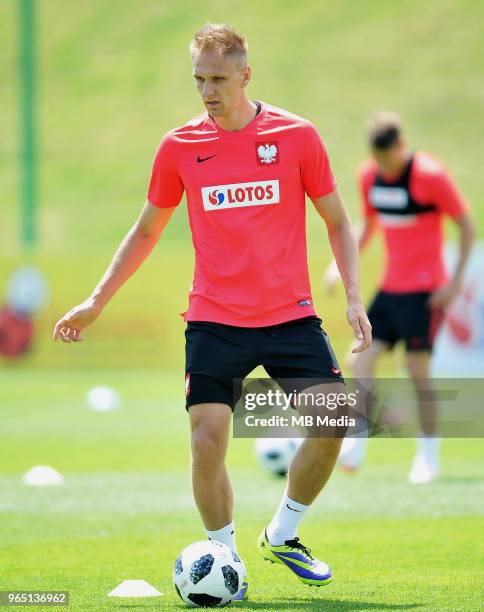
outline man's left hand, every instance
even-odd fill
[[[364,308],[361,301],[348,302],[347,315],[347,319],[353,329],[357,342],[353,348],[351,353],[359,353],[367,349],[371,344],[372,339],[371,332],[372,328]]]
[[[460,288],[459,284],[451,283],[450,284],[440,289],[433,292],[428,301],[429,306],[432,308],[446,308],[449,304],[457,295]]]

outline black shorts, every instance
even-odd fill
[[[431,308],[428,303],[431,292],[392,293],[380,290],[376,295],[368,311],[368,317],[372,326],[372,338],[386,342],[391,349],[400,340],[404,340],[407,351],[431,351],[436,334],[443,320],[443,308]]]
[[[321,327],[321,320],[314,316],[299,319],[271,326],[254,328],[239,327],[210,322],[188,322],[185,334],[186,340],[186,408],[199,403],[225,403],[233,408],[234,402],[233,379],[243,379],[257,366],[262,365],[270,377],[277,381],[281,379],[310,379],[343,381],[340,369],[326,333]],[[310,382],[305,388],[311,386]]]

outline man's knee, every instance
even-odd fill
[[[406,355],[406,363],[409,374],[415,380],[430,377],[430,353],[426,351],[414,352],[409,351]]]
[[[361,353],[355,354],[349,353],[347,357],[347,364],[354,378],[373,378],[377,361],[381,354],[388,350],[389,346],[382,341],[375,339],[369,349],[368,349]]]
[[[225,431],[220,428],[210,427],[201,423],[192,430],[191,445],[193,463],[200,469],[210,469],[224,461],[227,443],[227,436]]]

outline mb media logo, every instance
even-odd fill
[[[210,211],[217,210],[279,203],[279,180],[272,180],[270,181],[265,181],[224,185],[204,187],[201,190],[203,205],[205,210]]]

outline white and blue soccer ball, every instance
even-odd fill
[[[255,445],[255,453],[260,464],[264,470],[274,475],[283,476],[287,474],[292,460],[297,450],[302,442],[302,438],[257,438]]]
[[[173,571],[173,580],[175,588],[181,599],[191,607],[221,607],[229,604],[241,588],[246,576],[245,566],[237,554],[224,544],[216,541],[207,540],[193,543],[185,548],[180,554],[176,560]]]

